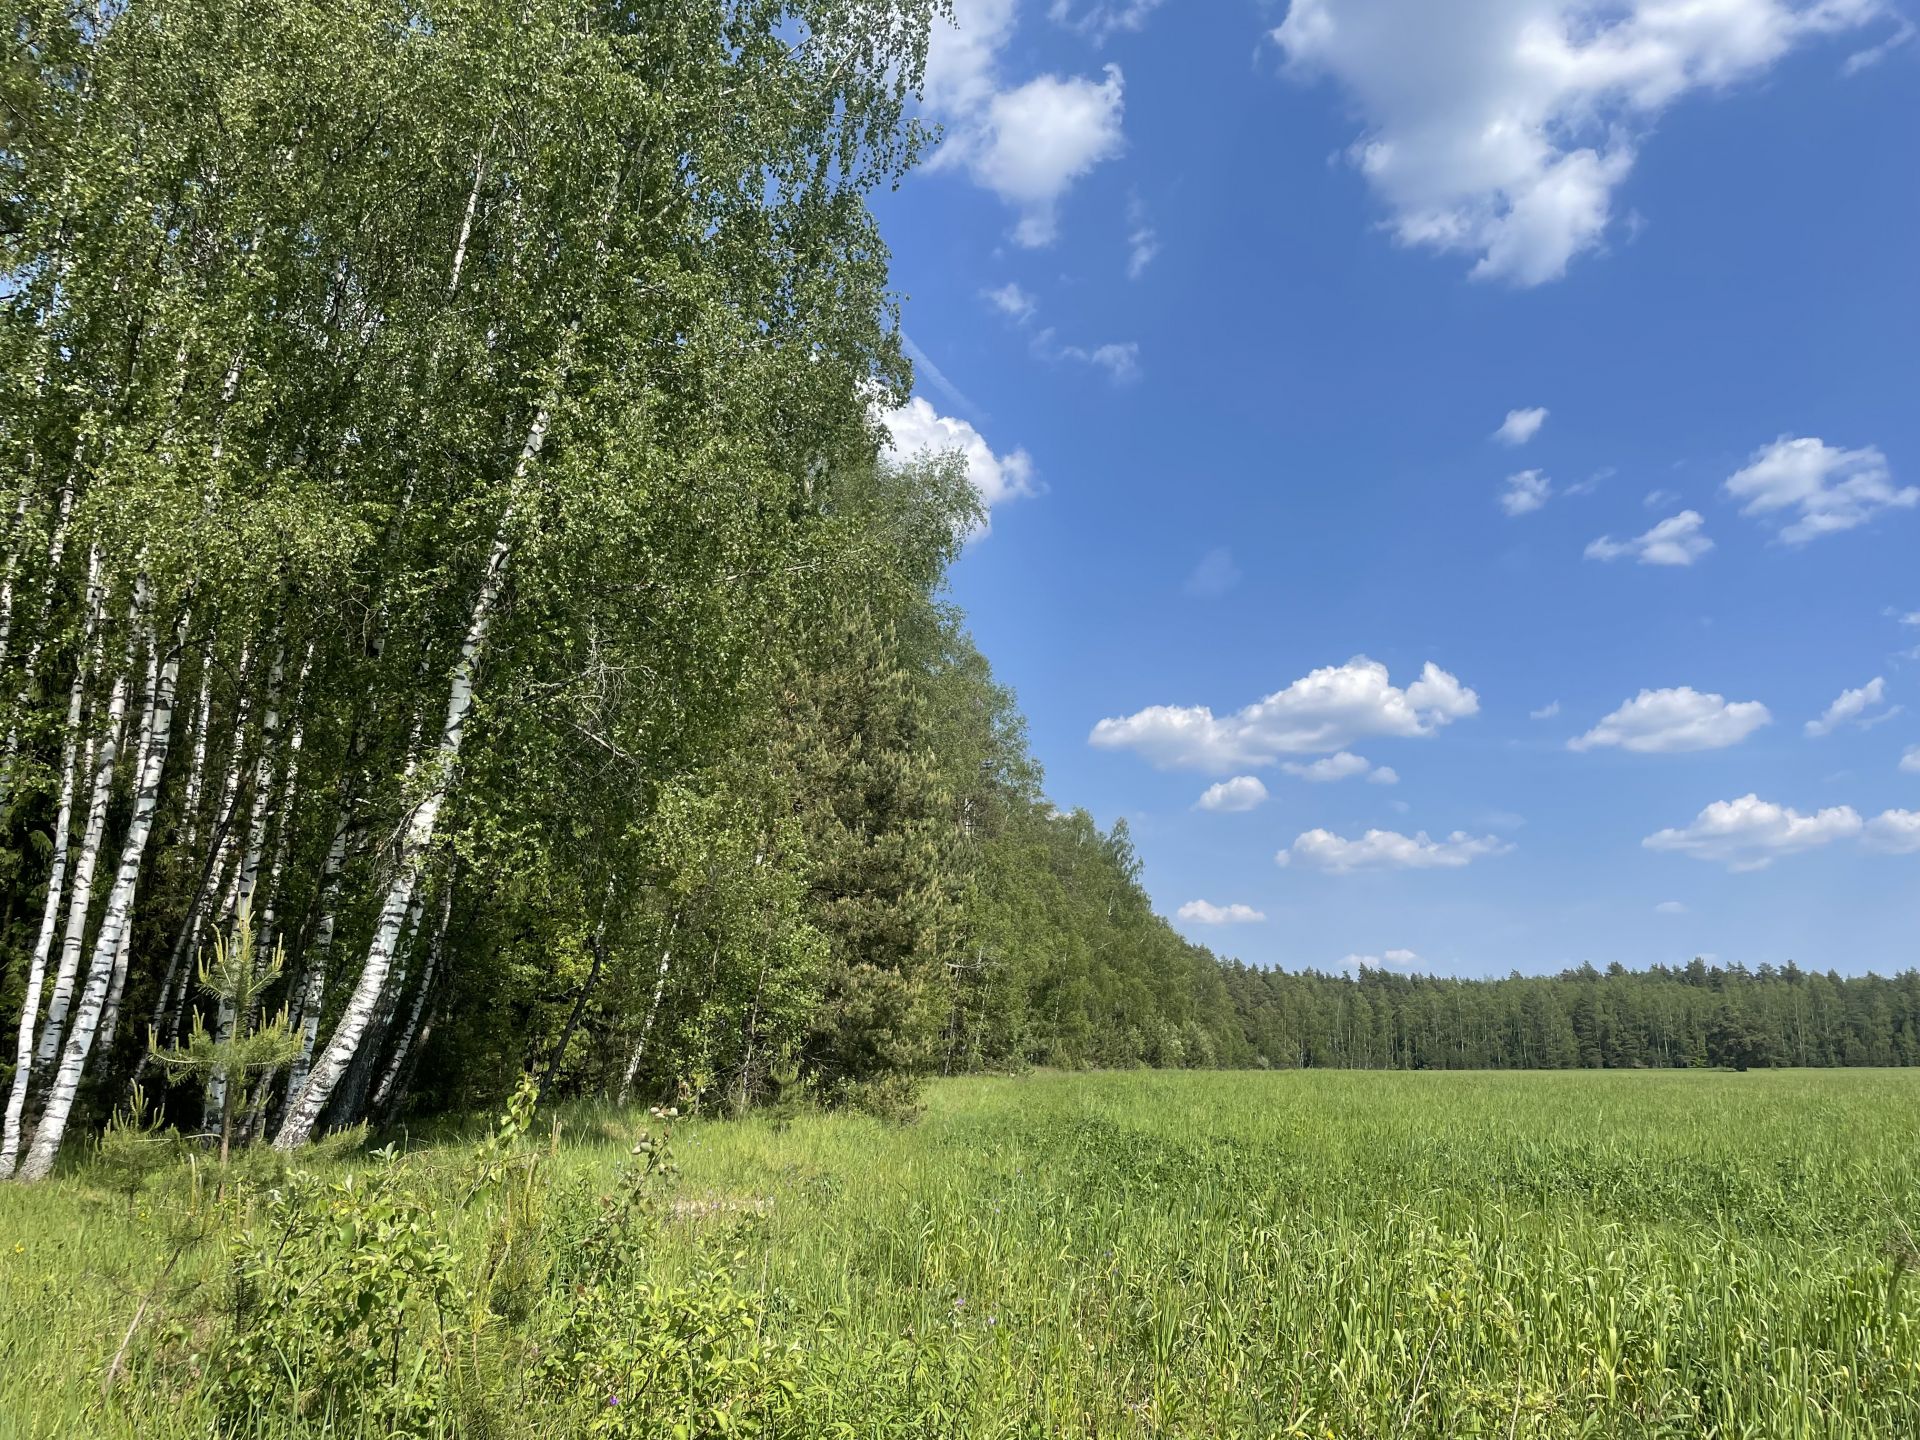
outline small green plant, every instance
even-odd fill
[[[267,1087],[257,1083],[287,1065],[299,1051],[300,1039],[291,1028],[285,1007],[272,1017],[260,1018],[261,999],[283,974],[284,952],[278,945],[263,965],[256,962],[250,905],[240,905],[231,937],[215,935],[211,959],[202,958],[197,973],[202,991],[232,1017],[230,1032],[221,1036],[209,1031],[197,1010],[186,1045],[164,1050],[150,1031],[149,1043],[153,1059],[173,1072],[187,1074],[220,1097],[220,1164],[228,1164],[233,1136],[265,1102]]]
[[[143,1088],[135,1083],[129,1103],[115,1109],[97,1144],[95,1174],[102,1185],[124,1199],[128,1216],[131,1220],[138,1197],[155,1176],[177,1164],[185,1154],[184,1142],[175,1129],[164,1126],[158,1116],[152,1112]]]

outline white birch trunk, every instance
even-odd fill
[[[668,979],[672,956],[672,940],[678,924],[677,911],[664,946],[647,1014],[641,1033],[631,1054],[618,1096],[619,1103],[626,1103],[645,1056],[646,1050]]]
[[[191,759],[183,793],[182,810],[181,849],[191,853],[198,837],[198,813],[203,785],[210,719],[212,689],[208,663],[202,660],[198,698],[192,729]]]
[[[451,677],[446,713],[427,792],[417,805],[401,837],[395,875],[387,890],[359,979],[330,1041],[314,1064],[301,1091],[292,1099],[274,1145],[285,1151],[306,1143],[368,1030],[384,990],[425,857],[434,841],[439,815],[451,787],[473,701],[476,672],[506,578],[520,494],[543,445],[551,411],[544,403],[535,417],[515,467],[508,502],[487,557],[460,652]]]
[[[418,1034],[423,1013],[442,958],[450,917],[454,886],[450,876],[444,884],[439,917],[429,947],[423,973],[412,1004],[406,1025],[396,1045],[390,1062],[374,1091],[371,1104],[376,1111],[387,1105]]]
[[[282,781],[276,821],[273,857],[269,866],[260,917],[257,951],[264,956],[272,956],[276,940],[276,907],[279,902],[281,881],[293,834],[305,724],[303,701],[314,658],[315,645],[309,641],[296,686],[294,708],[296,718],[289,735],[287,764]]]
[[[301,1036],[301,1046],[290,1068],[286,1094],[289,1101],[300,1093],[309,1072],[326,995],[327,970],[334,936],[341,875],[347,852],[351,821],[343,812],[324,863],[321,885],[321,914],[309,952],[295,1017]]]
[[[129,927],[146,848],[157,812],[171,733],[174,688],[177,679],[180,648],[176,638],[149,694],[142,723],[144,763],[135,779],[134,804],[115,877],[90,962],[86,988],[75,1011],[73,1025],[31,1147],[20,1169],[21,1180],[41,1180],[51,1172],[98,1028],[123,941]]]
[[[34,1040],[46,970],[60,916],[68,866],[72,819],[80,757],[80,739],[87,674],[84,663],[77,669],[70,691],[63,749],[61,788],[57,807],[49,884],[40,928],[30,960],[17,1040],[16,1065],[5,1113],[4,1129],[0,1131],[0,1179],[11,1177],[18,1155],[25,1104],[34,1070]],[[93,585],[81,650],[86,655],[99,619],[99,593]],[[97,581],[97,555],[93,568]]]
[[[100,1024],[99,1045],[103,1053],[110,1051],[117,1027],[129,967],[133,926],[130,917],[122,929],[113,962],[113,971]],[[143,719],[134,772],[137,798],[138,780],[146,774],[155,734],[155,704],[162,680],[160,650],[155,638],[149,635],[147,676],[144,693],[147,698],[147,709]],[[178,655],[190,619],[184,612],[175,632],[173,655]],[[170,712],[173,698],[170,693],[165,699]],[[177,658],[174,673],[177,687]]]
[[[262,718],[260,742],[254,769],[252,802],[245,845],[220,909],[218,924],[229,928],[230,936],[243,914],[247,914],[255,891],[273,797],[276,757],[275,746],[280,720],[280,691],[284,673],[284,648],[277,649],[269,671]],[[214,1071],[205,1098],[209,1127],[225,1106],[226,1076],[223,1070]],[[229,1003],[222,997],[217,1006],[216,1041],[221,1044],[231,1040],[236,1018]]]
[[[102,1053],[109,1053],[116,1037],[120,1011],[130,964],[132,928],[130,923],[123,931],[115,958],[112,978],[100,1026],[99,1045]]]
[[[110,737],[119,728],[127,701],[128,678],[140,629],[137,613],[144,603],[144,594],[135,595],[136,619],[129,632],[127,652],[109,699],[104,732],[88,750],[94,785],[86,823],[76,861],[59,965],[49,1002],[47,1020],[35,1057],[36,1068],[44,1068],[58,1054],[83,951],[90,914],[93,879],[104,834],[117,757]],[[96,642],[96,671],[99,646]]]
[[[215,850],[205,879],[192,901],[190,911],[169,965],[169,979],[156,1012],[156,1026],[162,1013],[168,1015],[160,1038],[167,1044],[177,1043],[197,961],[200,932],[207,915],[209,900],[223,889],[221,881],[234,840],[231,829],[241,781],[251,707],[250,669],[251,643],[242,645],[238,669],[239,680],[231,743],[218,804],[213,814]],[[171,981],[177,976],[180,988],[173,993]],[[173,1001],[171,1013],[165,1010],[170,994]],[[210,650],[204,664],[211,666]]]

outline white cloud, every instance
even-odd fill
[[[1796,513],[1798,517],[1779,531],[1782,541],[1799,545],[1817,537],[1856,528],[1888,509],[1910,509],[1920,504],[1920,487],[1895,488],[1886,458],[1876,447],[1848,450],[1830,446],[1816,437],[1783,437],[1753,453],[1748,464],[1724,482],[1727,494],[1744,502],[1742,514],[1786,518],[1779,512]]]
[[[1002,55],[1015,26],[1015,0],[957,0],[953,22],[935,20],[922,96],[928,110],[948,124],[948,133],[929,164],[930,169],[964,168],[976,182],[1019,212],[1013,239],[1027,248],[1050,245],[1057,236],[1059,202],[1072,185],[1097,165],[1122,152],[1123,78],[1117,66],[1108,65],[1101,79],[1046,74],[1009,87],[1000,77]]]
[[[923,90],[924,104],[939,114],[962,116],[976,114],[989,103],[997,88],[995,77],[998,57],[1014,30],[1016,0],[957,0],[951,23],[936,22],[931,30]]]
[[[1529,711],[1530,718],[1537,721],[1547,720],[1558,716],[1561,711],[1561,705],[1559,701],[1555,700],[1542,707]]]
[[[1617,747],[1640,753],[1666,753],[1715,749],[1735,745],[1772,720],[1766,705],[1756,701],[1730,703],[1720,694],[1699,692],[1684,686],[1670,689],[1644,690],[1602,719],[1592,730],[1567,742],[1575,752],[1604,747]]]
[[[1904,854],[1920,852],[1920,810],[1889,809],[1866,823],[1864,837],[1866,844],[1871,848],[1885,853]]]
[[[1645,494],[1642,504],[1649,509],[1657,509],[1662,508],[1676,501],[1679,497],[1677,492],[1666,489],[1655,489]]]
[[[1624,181],[1661,112],[1690,91],[1720,91],[1765,72],[1797,44],[1820,34],[1853,30],[1890,11],[1882,0],[1449,0],[1293,0],[1274,37],[1296,71],[1329,73],[1354,95],[1368,128],[1347,153],[1391,212],[1389,226],[1401,243],[1478,256],[1472,274],[1527,286],[1559,278],[1575,256],[1602,245],[1611,220],[1613,191]]]
[[[982,291],[983,295],[997,310],[1022,324],[1033,315],[1036,309],[1036,300],[1014,281],[998,288]]]
[[[1409,949],[1388,949],[1381,955],[1351,953],[1340,961],[1340,966],[1349,970],[1394,968],[1399,969],[1414,969],[1421,963],[1420,955]]]
[[[1399,775],[1389,767],[1375,767],[1365,758],[1346,751],[1341,752],[1307,763],[1284,762],[1280,767],[1286,773],[1313,783],[1331,783],[1364,774],[1369,783],[1389,785],[1398,783]]]
[[[1202,795],[1194,807],[1200,810],[1219,813],[1240,813],[1255,809],[1267,800],[1268,792],[1262,781],[1252,776],[1237,776],[1210,786]]]
[[[1314,783],[1329,783],[1367,773],[1371,768],[1371,762],[1357,755],[1344,751],[1307,763],[1286,762],[1280,767],[1287,773]]]
[[[1143,202],[1135,194],[1128,199],[1128,254],[1127,275],[1130,280],[1140,279],[1159,252],[1160,244]]]
[[[1106,343],[1092,348],[1069,344],[1050,351],[1052,357],[1071,360],[1107,371],[1109,378],[1116,384],[1127,384],[1139,378],[1139,345],[1134,342]],[[1043,343],[1050,341],[1052,332],[1048,331],[1041,338]]]
[[[1101,720],[1092,730],[1089,743],[1102,748],[1135,750],[1160,768],[1192,768],[1222,773],[1243,766],[1266,765],[1288,754],[1331,754],[1366,736],[1419,737],[1479,711],[1478,696],[1447,672],[1428,661],[1419,679],[1403,690],[1392,685],[1386,667],[1361,655],[1341,666],[1320,668],[1285,688],[1228,715],[1218,717],[1206,706],[1152,706],[1128,716]]]
[[[1509,517],[1517,517],[1542,509],[1552,492],[1551,482],[1544,472],[1538,469],[1529,469],[1506,477],[1506,488],[1499,497],[1500,504]]]
[[[1608,561],[1630,556],[1642,565],[1688,566],[1713,548],[1713,542],[1702,533],[1704,519],[1697,511],[1687,510],[1662,521],[1641,535],[1625,541],[1616,541],[1609,535],[1598,538],[1585,547],[1586,558]]]
[[[1185,582],[1184,588],[1188,594],[1202,598],[1217,598],[1228,592],[1242,577],[1227,547],[1216,547],[1203,556]]]
[[[1762,800],[1752,793],[1735,800],[1712,802],[1687,827],[1662,829],[1641,842],[1647,849],[1688,855],[1694,858],[1726,864],[1732,871],[1751,871],[1767,867],[1777,857],[1826,845],[1834,840],[1858,835],[1863,829],[1862,818],[1849,806],[1835,806],[1809,815]]]
[[[1034,463],[1022,448],[997,456],[977,429],[966,421],[939,415],[925,399],[913,396],[904,407],[885,412],[881,417],[890,435],[892,452],[903,460],[928,452],[959,451],[964,458],[970,480],[988,510],[1008,501],[1036,494]]]
[[[1684,903],[1677,900],[1668,900],[1656,904],[1654,908],[1655,913],[1666,915],[1683,915],[1688,913],[1688,908]]]
[[[1848,723],[1865,729],[1901,714],[1902,706],[1884,707],[1885,682],[1883,677],[1875,677],[1865,686],[1843,691],[1830,705],[1819,719],[1807,722],[1804,728],[1807,736],[1815,738],[1827,736]]]
[[[1842,74],[1851,77],[1877,65],[1889,54],[1911,41],[1917,32],[1915,26],[1903,17],[1897,17],[1897,29],[1885,40],[1849,55],[1842,68]]]
[[[1073,0],[1053,0],[1047,14],[1051,21],[1087,38],[1097,45],[1103,45],[1115,32],[1139,32],[1163,0],[1109,0],[1091,5],[1080,16],[1073,15]]]
[[[1370,828],[1359,839],[1349,840],[1322,828],[1299,834],[1290,847],[1276,853],[1276,863],[1282,866],[1300,865],[1333,873],[1347,873],[1368,869],[1409,869],[1462,868],[1478,858],[1503,854],[1512,849],[1511,844],[1493,836],[1475,837],[1459,830],[1436,842],[1424,830],[1412,836]]]
[[[1219,925],[1261,922],[1267,918],[1263,912],[1245,904],[1233,903],[1223,906],[1217,906],[1204,900],[1193,900],[1181,905],[1176,913],[1179,918],[1202,925]]]
[[[1920,774],[1920,744],[1907,747],[1898,765],[1899,770],[1905,773]]]
[[[1520,446],[1531,440],[1548,418],[1549,412],[1544,406],[1510,410],[1492,438],[1510,446]]]
[[[1890,611],[1888,613],[1898,620],[1901,625],[1911,627],[1920,625],[1920,611],[1902,613]]]

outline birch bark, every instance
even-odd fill
[[[426,794],[420,799],[401,837],[395,874],[383,900],[366,960],[339,1024],[289,1107],[274,1144],[284,1151],[307,1142],[368,1029],[381,999],[424,861],[435,837],[439,814],[450,791],[473,702],[475,676],[506,579],[521,492],[543,446],[550,421],[550,404],[543,403],[533,420],[514,470],[508,502],[490,548],[450,685],[445,718]]]
[[[31,1147],[20,1169],[21,1180],[41,1180],[51,1172],[100,1022],[119,951],[130,923],[142,865],[158,805],[171,736],[174,686],[177,680],[180,646],[175,638],[149,695],[142,722],[144,762],[136,778],[134,804],[115,877],[89,967],[87,985],[74,1015],[73,1027]]]

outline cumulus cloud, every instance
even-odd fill
[[[1679,498],[1678,493],[1671,490],[1658,488],[1647,493],[1643,498],[1642,504],[1648,509],[1659,509],[1669,505]]]
[[[1393,968],[1410,970],[1419,966],[1422,958],[1410,949],[1398,948],[1387,950],[1380,955],[1352,953],[1346,956],[1340,963],[1341,967],[1349,970]]]
[[[1314,783],[1329,783],[1368,772],[1372,763],[1357,755],[1343,751],[1306,764],[1288,762],[1280,767],[1287,773]]]
[[[1252,776],[1237,776],[1208,787],[1197,802],[1195,808],[1205,811],[1220,813],[1238,813],[1252,810],[1268,800],[1268,792],[1262,781]]]
[[[1875,677],[1866,686],[1844,690],[1818,719],[1806,722],[1804,729],[1807,736],[1817,738],[1827,736],[1843,725],[1851,724],[1865,729],[1901,714],[1902,706],[1884,706],[1885,681],[1883,677]]]
[[[1189,595],[1201,598],[1218,598],[1228,592],[1242,577],[1227,547],[1216,547],[1203,556],[1185,582],[1184,588]]]
[[[1911,509],[1920,504],[1920,487],[1896,488],[1885,456],[1874,446],[1851,450],[1830,446],[1818,438],[1785,436],[1754,452],[1747,465],[1728,478],[1723,488],[1730,497],[1744,502],[1742,513],[1784,522],[1778,535],[1787,544],[1802,544],[1818,537],[1857,528],[1889,509]]]
[[[1500,504],[1509,517],[1517,517],[1542,509],[1552,492],[1550,479],[1540,469],[1529,469],[1509,476],[1505,482],[1506,488],[1499,497]]]
[[[1286,762],[1280,767],[1286,773],[1313,783],[1330,783],[1358,776],[1366,776],[1370,783],[1393,784],[1398,782],[1398,774],[1388,767],[1374,767],[1370,761],[1350,752],[1343,751],[1308,763]]]
[[[1899,763],[1899,768],[1903,773],[1920,774],[1920,744],[1907,747]]]
[[[1261,922],[1267,918],[1264,913],[1250,906],[1239,903],[1217,906],[1204,900],[1193,900],[1181,905],[1176,913],[1179,918],[1202,925],[1219,925]]]
[[[948,133],[928,168],[959,168],[1018,212],[1014,242],[1029,248],[1050,245],[1057,236],[1059,202],[1076,181],[1123,150],[1123,78],[1118,66],[1108,65],[1100,79],[1046,74],[1012,86],[1003,82],[1000,62],[1016,21],[1015,0],[958,0],[951,23],[937,19],[931,36],[923,96],[927,109],[948,124]]]
[[[1868,822],[1865,827],[1864,838],[1870,848],[1886,853],[1905,854],[1920,852],[1920,810],[1889,809]]]
[[[1594,540],[1585,549],[1586,558],[1608,561],[1629,557],[1644,565],[1688,566],[1713,548],[1713,542],[1703,534],[1704,519],[1697,511],[1687,510],[1662,521],[1641,535],[1625,541],[1616,541],[1609,535]]]
[[[913,397],[903,407],[885,412],[881,417],[888,431],[894,456],[905,461],[929,452],[959,451],[965,461],[968,477],[989,512],[995,506],[1037,493],[1034,466],[1030,456],[1021,448],[997,456],[979,431],[966,421],[939,415],[925,398]]]
[[[1764,73],[1798,44],[1823,34],[1855,30],[1891,12],[1884,0],[1485,0],[1292,0],[1274,37],[1296,73],[1332,75],[1355,98],[1368,126],[1347,153],[1389,210],[1389,227],[1402,244],[1476,256],[1473,276],[1530,286],[1560,278],[1573,257],[1602,245],[1613,216],[1613,198],[1663,110],[1693,91],[1717,92]]]
[[[1830,844],[1834,840],[1860,835],[1865,824],[1853,807],[1842,805],[1807,814],[1760,799],[1753,792],[1736,800],[1712,802],[1686,827],[1664,829],[1643,839],[1645,849],[1681,854],[1726,865],[1732,872],[1766,869],[1776,858]]]
[[[1479,710],[1478,696],[1449,673],[1428,661],[1419,679],[1402,689],[1391,684],[1387,667],[1361,655],[1338,667],[1324,667],[1237,711],[1219,717],[1207,706],[1152,706],[1128,716],[1103,719],[1091,730],[1090,743],[1101,748],[1134,750],[1160,768],[1189,768],[1224,773],[1235,768],[1270,764],[1283,755],[1332,754],[1368,736],[1421,737]]]
[[[1676,900],[1668,900],[1656,904],[1654,908],[1655,913],[1666,915],[1682,915],[1688,913],[1688,908],[1683,902]]]
[[[1520,446],[1533,438],[1548,417],[1549,411],[1543,406],[1521,409],[1509,410],[1501,426],[1494,432],[1493,439],[1510,446]]]
[[[1756,701],[1730,703],[1720,694],[1699,692],[1685,686],[1666,689],[1644,690],[1602,719],[1592,730],[1567,742],[1575,752],[1610,746],[1643,753],[1666,753],[1715,749],[1735,745],[1772,720],[1766,705]]]
[[[1559,701],[1555,700],[1542,707],[1529,711],[1530,719],[1538,721],[1550,719],[1559,715],[1561,711],[1561,705]]]
[[[1411,836],[1392,831],[1369,829],[1359,839],[1347,839],[1325,829],[1314,829],[1297,836],[1291,846],[1276,853],[1276,863],[1282,866],[1298,865],[1333,873],[1348,873],[1363,870],[1462,868],[1479,858],[1504,854],[1513,846],[1495,836],[1475,837],[1458,830],[1442,840],[1432,840],[1424,830]]]

